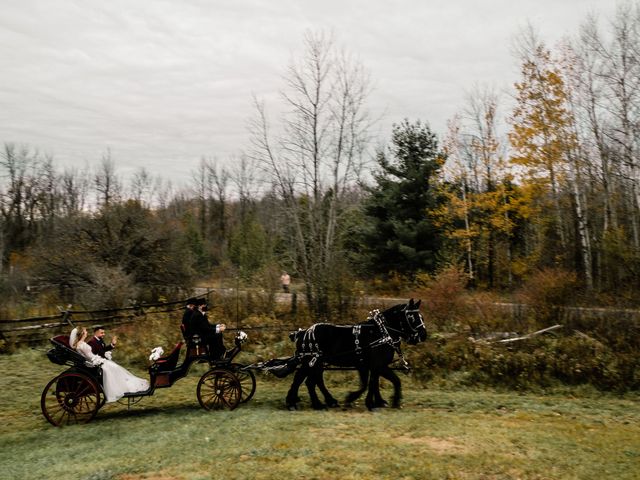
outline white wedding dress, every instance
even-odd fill
[[[83,341],[78,343],[76,350],[84,356],[89,364],[93,366],[101,366],[103,375],[103,389],[106,398],[106,402],[113,402],[123,397],[124,393],[146,391],[149,387],[149,383],[147,380],[137,377],[113,361],[101,357],[93,353],[90,345]]]

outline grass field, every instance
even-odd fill
[[[640,479],[640,402],[638,396],[600,397],[592,392],[579,397],[568,394],[532,395],[480,390],[450,390],[413,383],[405,376],[404,408],[368,412],[361,404],[350,410],[313,411],[308,408],[306,391],[301,390],[305,408],[295,412],[285,411],[283,401],[290,379],[281,380],[259,376],[255,399],[233,411],[206,412],[199,407],[195,393],[197,381],[204,369],[200,367],[170,389],[161,390],[129,410],[122,404],[106,405],[91,424],[59,428],[51,427],[40,414],[39,397],[45,383],[65,368],[51,364],[41,352],[26,350],[0,358],[0,478],[5,479],[226,479],[349,479],[370,478],[413,479]],[[328,384],[341,397],[356,380],[351,373],[331,372]],[[132,370],[142,375],[142,368]]]

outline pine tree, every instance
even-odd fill
[[[436,188],[439,173],[444,162],[444,155],[439,149],[436,137],[427,126],[419,121],[413,123],[406,120],[393,126],[391,145],[388,150],[379,152],[377,158],[379,170],[374,176],[375,184],[370,190],[370,196],[365,202],[364,212],[367,222],[363,236],[363,243],[370,271],[378,273],[398,272],[402,274],[434,270],[441,240],[430,213],[436,209],[442,200]]]

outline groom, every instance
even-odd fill
[[[102,357],[105,358],[105,353],[112,350],[116,345],[117,341],[117,337],[113,335],[110,345],[105,345],[104,341],[105,331],[104,326],[99,325],[99,326],[94,327],[94,335],[87,343],[91,348],[93,353]]]

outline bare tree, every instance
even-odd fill
[[[367,131],[370,124],[365,106],[369,90],[368,76],[359,62],[335,47],[332,39],[321,33],[308,33],[304,40],[305,50],[300,58],[291,62],[285,77],[286,88],[282,93],[286,113],[282,121],[282,133],[278,138],[271,131],[264,104],[255,99],[257,115],[251,126],[253,148],[251,156],[271,177],[284,205],[292,229],[291,246],[294,250],[298,270],[305,282],[308,301],[318,316],[326,316],[329,309],[329,286],[332,268],[336,260],[340,213],[348,188],[356,178],[368,138]]]
[[[593,171],[592,195],[597,203],[593,211],[603,213],[586,220],[588,229],[590,222],[596,280],[601,283],[607,274],[611,274],[610,282],[617,282],[620,270],[625,268],[616,256],[609,258],[611,242],[628,241],[637,250],[640,246],[640,161],[639,156],[640,126],[640,4],[625,3],[619,6],[615,16],[609,23],[610,31],[601,32],[596,17],[589,17],[582,25],[578,37],[571,46],[572,61],[567,69],[569,78],[572,82],[572,104],[580,150],[578,158],[582,159],[570,173],[575,177],[578,189],[585,189],[581,170]],[[582,241],[584,250],[588,242]]]
[[[151,206],[158,183],[148,171],[144,167],[140,167],[132,175],[130,188],[133,199],[142,205],[148,208]]]
[[[115,164],[111,156],[110,149],[103,156],[97,172],[94,177],[94,184],[97,195],[97,205],[107,207],[113,202],[119,200],[121,193],[121,183],[116,174],[116,169]]]
[[[201,237],[206,240],[211,248],[209,253],[213,254],[213,260],[222,258],[226,247],[227,213],[227,201],[229,178],[229,173],[225,168],[219,167],[215,159],[209,159],[202,157],[197,168],[192,174],[192,190],[195,195],[197,204],[197,218]]]
[[[196,170],[192,174],[192,190],[196,197],[198,208],[198,221],[200,230],[200,234],[204,237],[206,234],[207,212],[207,203],[209,188],[208,189],[207,168],[207,161],[205,158],[201,158]]]
[[[584,181],[585,176],[583,172],[589,163],[589,156],[585,137],[589,131],[589,127],[585,128],[580,121],[581,117],[581,106],[586,105],[588,111],[590,102],[585,102],[583,97],[584,89],[582,65],[575,52],[569,45],[564,45],[561,62],[565,80],[565,88],[568,111],[566,152],[568,173],[567,179],[573,199],[572,203],[576,222],[581,257],[586,288],[591,291],[594,285],[593,278],[591,234]]]
[[[249,212],[251,204],[257,199],[260,186],[258,175],[258,170],[255,159],[244,154],[238,159],[232,159],[232,165],[234,165],[229,173],[229,177],[235,188],[240,206],[240,222],[244,221]]]
[[[9,255],[13,251],[20,251],[30,242],[30,230],[33,226],[33,221],[37,204],[36,193],[37,189],[36,181],[33,177],[34,166],[38,161],[37,153],[31,154],[27,146],[17,147],[13,144],[7,143],[4,147],[0,161],[0,166],[6,178],[4,192],[0,200],[0,215],[2,219],[3,235],[3,257],[0,261],[6,263]]]
[[[582,26],[579,48],[580,55],[583,61],[584,79],[595,86],[588,92],[592,94],[591,101],[593,105],[591,117],[594,135],[599,146],[605,174],[603,180],[607,181],[607,189],[611,185],[608,176],[611,172],[618,175],[623,189],[629,191],[630,195],[623,195],[630,217],[633,234],[632,241],[636,248],[640,247],[640,159],[638,159],[638,146],[640,134],[638,115],[640,108],[640,4],[623,3],[619,6],[611,23],[612,35],[604,36],[599,32],[596,20],[591,18]],[[611,206],[606,204],[609,215],[616,215]],[[609,198],[605,196],[605,201],[609,202]],[[611,224],[607,221],[607,227]]]
[[[65,216],[72,216],[81,212],[86,208],[87,196],[89,188],[90,180],[87,170],[67,169],[60,175],[60,183],[62,211]]]
[[[208,185],[208,194],[210,206],[210,217],[212,226],[217,238],[222,240],[225,236],[226,228],[226,216],[228,188],[230,175],[227,169],[219,166],[215,160],[206,162]]]

